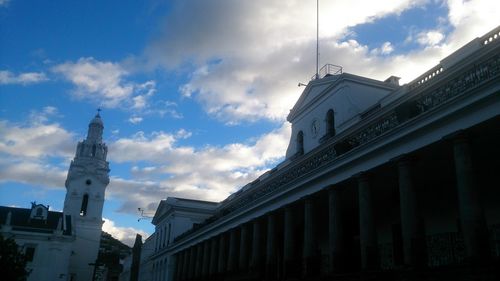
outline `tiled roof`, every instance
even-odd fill
[[[23,208],[0,206],[0,225],[5,225],[7,218],[9,212],[11,212],[11,219],[10,224],[13,230],[20,231],[34,232],[43,233],[51,233],[56,230],[60,219],[64,214],[61,212],[48,211],[47,220],[37,219],[30,219],[31,209]],[[63,232],[64,235],[71,235],[71,231],[72,227],[71,222],[71,215],[65,215],[66,224],[66,228]]]

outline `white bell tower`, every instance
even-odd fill
[[[64,214],[72,216],[72,228],[74,232],[75,239],[70,260],[70,281],[92,281],[93,267],[90,263],[95,263],[98,255],[101,233],[102,223],[102,213],[105,196],[105,190],[109,182],[109,164],[106,160],[107,154],[107,146],[102,140],[102,136],[104,127],[98,110],[97,114],[90,122],[86,139],[78,143],[75,156],[70,166],[65,184],[67,191],[64,206]]]

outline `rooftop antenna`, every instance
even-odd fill
[[[153,218],[154,217],[150,215],[152,214],[147,214],[144,209],[139,207],[138,210],[140,213],[138,220],[137,220],[138,222],[145,219],[148,220]]]
[[[316,57],[316,79],[319,79],[319,0],[317,0],[317,40]]]

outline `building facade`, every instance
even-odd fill
[[[74,159],[71,163],[65,184],[67,191],[62,212],[49,211],[47,206],[33,203],[31,209],[0,207],[0,214],[1,232],[4,237],[13,238],[16,242],[29,256],[31,260],[28,264],[28,270],[31,271],[27,281],[52,281],[57,280],[80,281],[88,281],[93,279],[94,265],[97,259],[101,237],[102,217],[106,186],[109,182],[109,165],[106,160],[107,154],[107,147],[102,138],[104,126],[99,113],[90,121],[87,138],[78,144]]]
[[[337,68],[309,82],[287,119],[293,126],[285,161],[215,206],[212,215],[182,234],[163,242],[160,225],[168,222],[167,217],[155,216],[156,250],[150,257],[153,263],[152,281],[167,280],[358,280],[362,279],[399,280],[417,276],[419,280],[494,280],[499,276],[500,220],[500,190],[497,176],[500,157],[500,26],[487,34],[472,41],[408,84],[400,86],[396,76],[380,81],[345,73]],[[176,226],[169,225],[169,231],[175,231]]]
[[[172,280],[172,274],[174,270],[174,260],[168,255],[161,255],[176,239],[185,234],[190,230],[197,229],[199,225],[214,215],[219,203],[197,200],[170,197],[161,201],[153,218],[152,222],[155,226],[154,239],[150,241],[154,247],[153,252],[146,248],[143,254],[145,259],[143,263],[149,265],[150,270],[142,270],[142,263],[139,280]]]

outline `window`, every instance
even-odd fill
[[[304,152],[303,133],[302,130],[301,132],[300,130],[297,135],[296,144],[297,150],[297,154],[302,155]]]
[[[43,210],[41,207],[37,208],[35,217],[36,216],[37,217],[42,217],[43,215]]]
[[[86,194],[83,196],[82,203],[80,212],[80,216],[85,216],[87,212],[88,202],[88,198],[89,198],[88,194]]]
[[[167,229],[167,245],[169,245],[170,241],[171,224],[169,222]]]
[[[35,246],[27,246],[25,252],[25,256],[27,261],[29,262],[33,261],[35,252]]]
[[[92,157],[95,157],[96,153],[96,147],[95,143],[92,147]]]
[[[329,109],[331,110],[328,110],[326,118],[327,126],[327,135],[330,136],[334,136],[335,134],[335,128],[334,113],[333,109]]]
[[[165,247],[166,237],[167,236],[166,233],[166,226],[164,226],[163,231],[163,237],[162,246]]]

